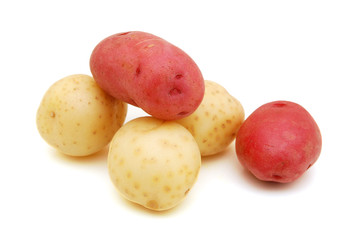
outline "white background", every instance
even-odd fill
[[[289,1],[285,0],[211,1],[128,1],[33,1],[1,1],[0,6],[0,59],[1,96],[0,216],[0,239],[139,239],[206,239],[324,239],[355,239],[354,151],[355,141],[354,85],[355,75],[355,2],[342,0],[307,0]],[[89,59],[91,52],[98,42],[112,34],[132,30],[139,30],[153,33],[180,47],[196,61],[206,79],[218,82],[243,104],[247,116],[258,107],[267,102],[281,99],[297,102],[307,109],[319,124],[323,138],[322,153],[316,164],[293,184],[275,184],[258,181],[243,169],[236,158],[233,143],[224,153],[203,160],[199,178],[187,197],[180,205],[170,211],[156,213],[130,203],[121,197],[110,182],[106,167],[107,149],[87,158],[70,158],[58,153],[42,140],[36,129],[35,116],[42,96],[52,83],[68,75],[79,73],[90,74]],[[126,121],[145,114],[130,107]]]

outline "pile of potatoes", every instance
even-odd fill
[[[92,76],[82,74],[70,75],[54,83],[45,94],[38,109],[36,122],[39,133],[48,144],[65,154],[72,156],[86,156],[99,151],[109,144],[108,163],[108,172],[113,184],[124,198],[150,209],[159,211],[173,208],[184,199],[198,178],[202,157],[216,154],[222,152],[235,140],[239,130],[245,121],[245,114],[241,103],[216,82],[204,80],[200,70],[195,62],[182,50],[161,38],[145,32],[134,31],[112,35],[102,40],[94,49],[90,58],[90,68]],[[127,103],[139,107],[152,116],[138,117],[126,123]],[[248,155],[248,149],[243,148],[243,157]],[[313,154],[312,164],[319,155]],[[245,142],[251,141],[245,138]]]

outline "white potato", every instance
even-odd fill
[[[92,154],[100,150],[110,142],[113,136],[125,121],[127,110],[127,104],[117,100],[105,93],[96,83],[92,77],[82,74],[78,74],[68,76],[56,82],[48,89],[43,98],[38,109],[36,121],[38,130],[43,139],[52,146],[65,154],[73,156],[84,156]]]
[[[185,118],[176,121],[188,129],[194,137],[199,147],[202,156],[206,156],[216,154],[226,149],[235,138],[236,134],[244,120],[245,116],[244,110],[240,102],[232,96],[220,85],[212,81],[205,80],[205,94],[202,102],[195,112]]]
[[[117,131],[110,145],[108,157],[108,166],[109,174],[113,183],[121,194],[127,199],[150,209],[158,211],[165,210],[172,208],[181,202],[189,191],[197,179],[201,164],[201,157],[197,143],[189,132],[182,126],[172,121],[165,121],[150,117],[140,117],[127,123]]]

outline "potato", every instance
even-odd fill
[[[94,49],[91,55],[90,62],[90,67],[93,77],[102,88],[116,98],[141,108],[149,114],[157,118],[167,120],[179,119],[188,116],[198,107],[202,100],[204,93],[204,81],[200,70],[196,64],[185,52],[163,39],[151,34],[137,31],[121,33],[110,36],[101,41]]]
[[[117,131],[110,145],[108,157],[108,166],[109,174],[113,183],[121,194],[128,200],[153,210],[160,211],[172,208],[180,203],[185,197],[197,179],[201,164],[201,158],[198,146],[191,134],[182,126],[173,121],[165,121],[150,117],[141,117],[130,121]]]
[[[237,135],[236,142],[236,150],[237,156],[241,164],[257,178],[264,181],[270,181],[284,183],[293,182],[305,173],[316,161],[320,154],[322,144],[322,140],[320,130],[317,124],[310,114],[299,104],[287,101],[275,101],[263,105],[254,111],[245,121],[242,125]]]
[[[202,102],[195,112],[189,116],[176,121],[181,124],[189,130],[197,142],[202,156],[206,156],[216,154],[224,150],[232,143],[239,128],[244,120],[245,115],[244,110],[240,102],[232,96],[220,85],[212,81],[205,80],[205,94]]]
[[[100,150],[110,142],[114,134],[122,125],[125,119],[127,111],[127,104],[121,101],[115,99],[103,91],[90,76],[80,74],[65,77],[52,85],[45,94],[38,109],[36,122],[39,133],[47,143],[65,154],[73,156],[83,156],[92,154]]]

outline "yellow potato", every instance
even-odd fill
[[[165,210],[172,208],[181,202],[189,191],[197,179],[201,164],[201,157],[197,143],[189,132],[182,126],[172,121],[165,121],[150,117],[142,117],[130,121],[118,130],[111,142],[108,157],[108,166],[109,174],[113,183],[118,190],[126,199],[139,204],[147,208],[158,211]]]
[[[220,152],[227,148],[235,138],[236,134],[244,120],[245,116],[244,110],[240,102],[232,96],[220,85],[212,81],[205,80],[205,94],[202,102],[194,113],[187,117],[176,121],[188,129],[194,137],[199,147],[202,156],[212,155]]]
[[[43,98],[38,109],[36,121],[38,130],[43,139],[50,145],[67,155],[76,156],[87,156],[100,150],[109,143],[117,130],[121,127],[125,120],[127,111],[127,104],[113,98],[100,89],[92,77],[81,74],[66,77],[56,82],[48,89]]]

